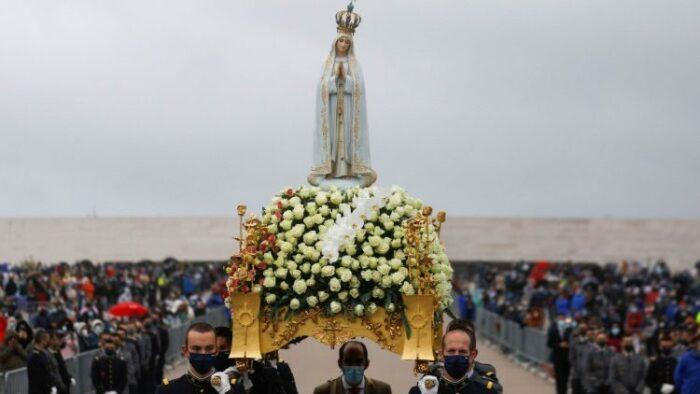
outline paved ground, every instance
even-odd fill
[[[337,350],[333,350],[309,338],[301,344],[281,352],[281,357],[291,365],[300,394],[311,394],[315,386],[327,380],[338,376],[339,372],[336,361],[338,357]],[[527,394],[545,394],[554,392],[554,385],[548,382],[512,362],[494,348],[482,344],[478,359],[496,366],[499,378],[504,386],[504,393]],[[407,393],[416,380],[412,372],[413,362],[402,361],[395,354],[382,350],[372,342],[364,341],[368,346],[370,357],[370,367],[367,372],[368,376],[385,381],[391,384],[393,393]],[[165,374],[171,379],[184,373],[185,367],[184,363],[169,371]]]

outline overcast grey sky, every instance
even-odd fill
[[[453,215],[579,217],[700,217],[700,5],[699,1],[601,0],[480,0],[357,0],[357,10],[364,20],[356,35],[356,50],[367,84],[372,160],[382,185],[399,184],[418,197]],[[262,207],[281,186],[303,184],[310,165],[315,86],[335,32],[333,14],[345,5],[345,0],[244,1],[189,1],[5,0],[0,3],[0,216],[211,215],[232,214],[236,202]]]

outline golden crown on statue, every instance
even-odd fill
[[[353,11],[354,5],[352,1],[347,7],[347,8],[337,12],[336,15],[337,31],[340,33],[354,34],[356,28],[360,25],[361,21],[361,16]]]

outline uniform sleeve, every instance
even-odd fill
[[[120,366],[118,374],[118,376],[116,376],[116,380],[118,385],[118,391],[123,393],[127,386],[128,381],[127,370],[127,366],[125,361],[120,359],[117,359],[118,362]]]
[[[94,357],[91,366],[91,380],[94,388],[99,392],[101,387],[100,380],[98,374],[98,359]]]

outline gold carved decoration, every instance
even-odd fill
[[[259,315],[261,299],[259,294],[248,293],[248,294],[239,293],[230,296],[232,315],[233,344],[231,349],[230,358],[259,358],[262,356],[260,344],[260,322]]]
[[[413,295],[411,296],[404,296],[403,299],[406,309],[406,317],[411,330],[411,336],[405,340],[402,355],[402,359],[407,360],[434,360],[433,343],[434,296],[430,295]]]

